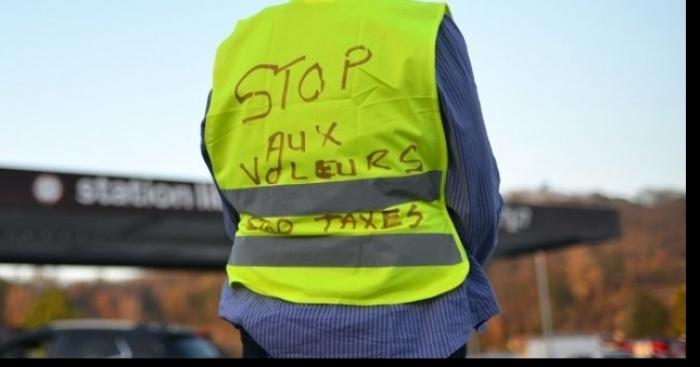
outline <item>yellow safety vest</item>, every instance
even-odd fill
[[[216,57],[212,97],[206,119],[204,138],[218,188],[241,216],[227,270],[230,283],[239,283],[257,293],[297,303],[362,305],[382,305],[412,302],[440,295],[463,283],[469,271],[468,259],[445,205],[447,150],[436,86],[435,45],[440,24],[448,9],[444,4],[399,0],[294,0],[286,4],[269,8],[239,23],[233,33],[221,44]]]

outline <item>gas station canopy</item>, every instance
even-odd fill
[[[224,231],[220,198],[214,185],[203,182],[179,182],[142,178],[5,169],[0,169],[0,263],[66,264],[75,265],[119,265],[153,267],[202,269],[223,267],[228,261],[230,246]],[[595,242],[620,236],[619,216],[615,210],[604,208],[580,208],[546,207],[510,204],[503,207],[498,247],[493,257],[516,256],[540,250],[547,250],[583,242]]]

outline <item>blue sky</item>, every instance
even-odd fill
[[[568,192],[602,192],[629,197],[646,187],[670,187],[685,190],[686,87],[685,2],[680,0],[448,0],[455,19],[466,38],[480,94],[487,128],[501,172],[503,192],[543,185]],[[170,0],[0,0],[0,167],[36,168],[183,179],[209,180],[209,176],[199,154],[199,126],[203,113],[216,47],[231,31],[236,21],[278,1]]]

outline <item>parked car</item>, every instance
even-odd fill
[[[174,358],[215,358],[224,357],[221,351],[204,335],[191,328],[151,323],[141,324],[131,322],[96,320],[73,320],[53,323],[41,329],[22,333],[0,345],[0,357],[7,358]]]
[[[626,350],[630,353],[639,358],[686,358],[686,341],[682,339],[656,338],[642,338],[638,339],[633,339],[626,341]]]
[[[540,337],[530,339],[527,343],[523,357],[528,358],[605,358],[605,353],[600,338],[594,335],[558,335],[550,337],[548,340]]]

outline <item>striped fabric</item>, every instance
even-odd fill
[[[336,357],[344,358],[383,357],[416,358],[446,357],[465,344],[472,330],[480,327],[500,310],[484,268],[495,247],[502,201],[498,189],[500,179],[483,121],[477,90],[463,37],[453,21],[447,16],[440,29],[437,45],[437,79],[443,116],[449,138],[450,156],[448,172],[447,201],[450,212],[470,256],[471,270],[467,281],[453,291],[432,299],[409,304],[373,307],[314,305],[300,305],[256,294],[242,287],[223,285],[219,313],[220,317],[244,328],[273,358],[301,358]],[[227,233],[233,234],[237,225],[238,215],[230,206],[225,205],[224,219]],[[209,163],[207,152],[203,149],[205,161]]]

